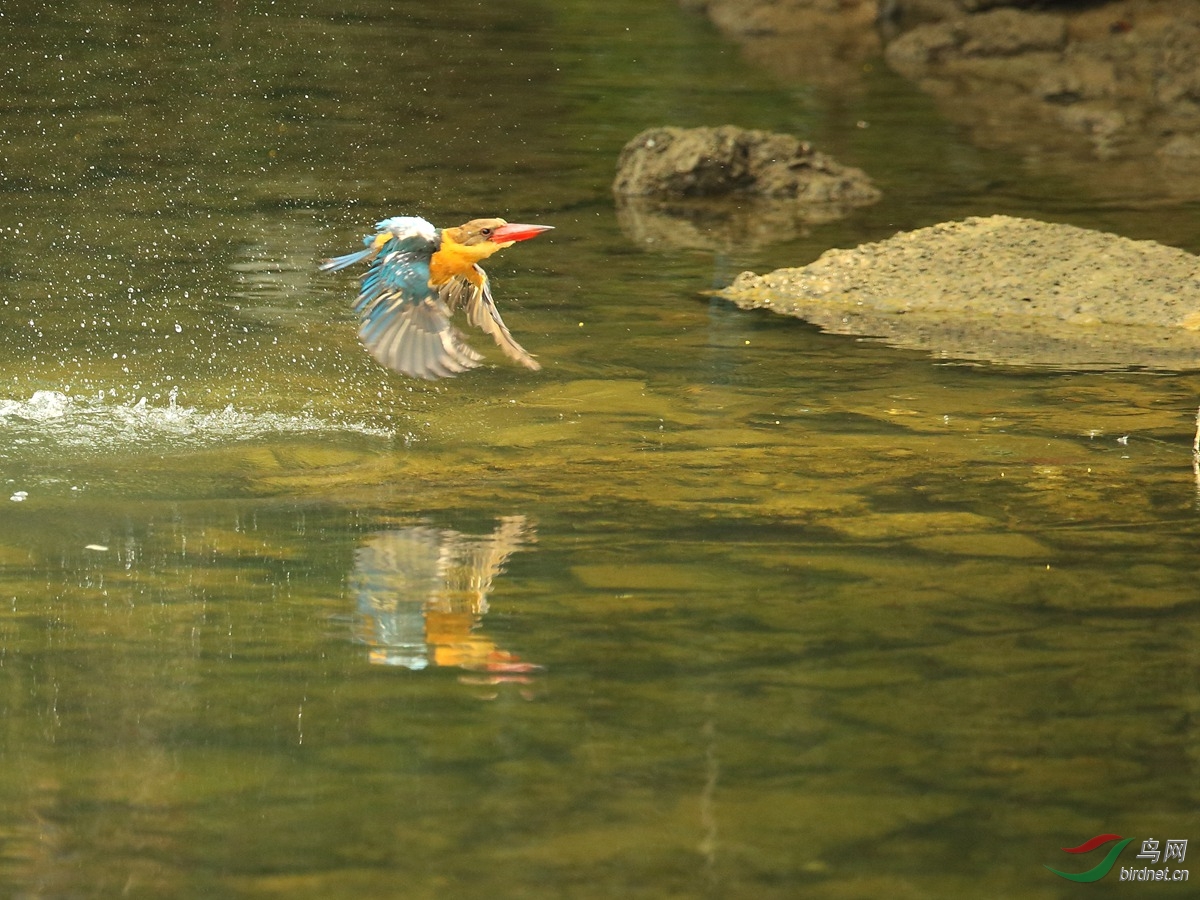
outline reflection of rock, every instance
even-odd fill
[[[501,649],[476,630],[488,608],[487,595],[509,556],[535,537],[523,516],[504,517],[491,535],[472,536],[446,529],[418,526],[380,533],[371,537],[356,553],[355,573],[358,597],[355,638],[371,648],[371,662],[419,670],[436,664],[492,673],[522,673],[538,668]]]
[[[736,248],[758,247],[789,240],[805,232],[808,226],[841,218],[849,211],[845,205],[799,206],[792,201],[760,198],[729,200],[684,199],[671,201],[639,197],[618,197],[616,205],[618,223],[630,239],[649,248],[666,250],[695,249],[726,251]]]
[[[682,6],[706,13],[717,27],[740,45],[747,60],[770,71],[777,77],[835,88],[842,96],[860,91],[863,64],[879,55],[880,43],[874,24],[878,14],[877,0],[708,0],[680,0]]]
[[[619,157],[613,191],[620,196],[649,196],[667,198],[712,197],[732,194],[791,199],[803,205],[865,205],[877,201],[880,194],[863,171],[842,165],[793,136],[723,126],[716,128],[653,128],[642,132],[625,145]]]
[[[1167,370],[1200,368],[1200,259],[1181,250],[1068,226],[996,216],[937,225],[850,250],[830,250],[808,267],[778,270],[762,277],[746,272],[720,294],[745,308],[765,308],[807,320],[831,332],[879,337],[894,345],[928,350],[945,357],[989,360],[1012,364],[1093,368],[1142,367]]]

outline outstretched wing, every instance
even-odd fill
[[[374,358],[383,365],[403,374],[424,379],[434,379],[458,374],[479,365],[483,358],[466,344],[460,332],[450,323],[449,312],[440,299],[432,295],[418,298],[401,291],[384,291],[365,304],[361,300],[356,308],[361,318],[359,336]]]
[[[438,289],[439,299],[448,310],[464,309],[469,322],[491,336],[508,357],[532,370],[539,370],[541,366],[513,337],[505,325],[496,307],[487,275],[479,265],[475,265],[473,272],[477,281],[461,275],[452,278]]]
[[[324,261],[320,268],[325,271],[338,270],[368,259],[372,264],[363,279],[354,308],[360,319],[359,336],[374,358],[383,365],[405,375],[427,379],[451,376],[478,366],[483,358],[466,344],[462,335],[450,322],[450,311],[429,284],[430,270],[429,261],[435,246],[423,235],[412,236],[381,230],[379,234],[364,238],[366,249]],[[381,227],[398,221],[407,227],[410,222],[398,219],[380,223]]]

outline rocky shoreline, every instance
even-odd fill
[[[747,61],[785,78],[833,87],[848,98],[863,90],[863,66],[879,58],[934,98],[945,117],[961,126],[978,146],[1007,149],[1043,171],[1054,168],[1061,157],[1063,172],[1077,172],[1083,159],[1090,183],[1103,186],[1106,193],[1150,202],[1200,199],[1200,5],[1192,0],[1112,0],[1106,3],[998,0],[680,0],[684,7],[704,14],[741,47]]]

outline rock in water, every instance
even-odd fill
[[[780,269],[763,276],[745,272],[718,294],[744,308],[765,308],[808,321],[829,332],[879,338],[894,346],[926,350],[940,357],[1079,369],[1139,368],[1177,370],[1200,369],[1200,257],[1175,248],[1070,226],[1002,216],[939,224],[852,249],[829,250],[808,267]]]
[[[653,128],[642,132],[625,145],[620,155],[613,190],[616,195],[671,198],[716,196],[734,194],[793,199],[803,203],[864,205],[876,202],[881,194],[862,170],[842,165],[793,136],[726,126],[715,128]]]

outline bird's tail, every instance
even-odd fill
[[[319,265],[320,271],[335,271],[343,269],[372,257],[378,251],[372,245],[368,248],[345,255],[323,260]]]

